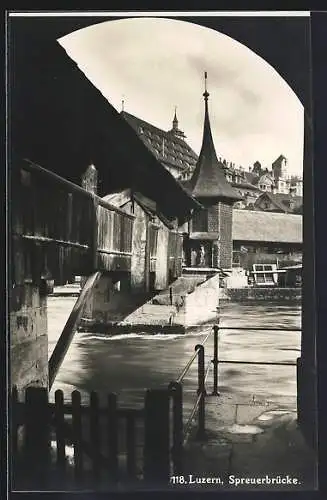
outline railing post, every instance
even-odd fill
[[[170,391],[166,389],[150,389],[146,391],[145,402],[145,431],[144,454],[144,478],[146,482],[155,485],[159,483],[164,483],[168,484],[170,473],[170,449],[169,415]]]
[[[214,352],[213,354],[214,356],[212,361],[213,365],[213,390],[212,395],[214,395],[219,396],[220,394],[218,391],[218,366],[219,362],[218,357],[218,342],[219,328],[219,324],[215,324],[213,328],[214,334]]]
[[[204,347],[201,343],[195,346],[195,350],[198,350],[198,395],[202,395],[199,402],[198,417],[198,424],[197,439],[203,439],[205,436],[205,398],[206,394],[205,387],[205,368],[204,351]]]
[[[182,474],[183,470],[183,405],[182,384],[177,382],[171,382],[169,385],[169,390],[171,391],[173,402],[173,416],[172,421],[173,429],[172,438],[173,440],[171,452],[172,452],[173,470],[174,474]]]

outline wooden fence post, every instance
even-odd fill
[[[150,389],[146,391],[145,402],[145,431],[144,454],[144,478],[146,482],[154,485],[165,482],[168,485],[170,472],[170,448],[169,415],[170,391],[166,389]]]
[[[74,452],[74,467],[75,479],[78,483],[83,477],[83,459],[82,436],[82,429],[81,406],[81,395],[79,391],[75,390],[71,394],[72,400],[72,424]]]
[[[19,402],[18,397],[18,393],[17,386],[12,387],[11,404],[11,412],[12,416],[11,421],[11,439],[12,455],[14,460],[16,460],[18,451],[18,406]]]
[[[56,434],[57,452],[57,465],[59,472],[60,476],[64,479],[66,471],[66,465],[65,442],[65,434],[64,401],[63,390],[57,390],[55,393],[55,412],[54,417]]]
[[[25,394],[25,425],[24,448],[24,465],[28,479],[31,480],[31,486],[35,488],[46,486],[50,463],[50,410],[48,400],[48,392],[46,388],[32,387],[27,387]]]
[[[117,403],[117,395],[111,392],[108,396],[108,409],[107,426],[108,444],[109,468],[108,472],[110,481],[114,484],[116,484],[118,480],[118,426]]]
[[[99,409],[99,400],[97,392],[92,391],[90,395],[90,436],[91,440],[92,460],[92,469],[93,479],[95,482],[99,480],[101,475],[100,469],[101,467],[100,458],[100,432]]]
[[[127,415],[126,420],[126,431],[127,453],[127,472],[129,480],[135,480],[136,474],[136,423],[133,413]]]

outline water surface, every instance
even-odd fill
[[[55,381],[51,393],[51,398],[56,389],[62,389],[67,400],[74,389],[81,390],[84,401],[93,389],[103,396],[109,392],[117,393],[121,406],[134,406],[142,403],[145,388],[164,387],[172,380],[177,378],[193,353],[196,344],[202,341],[208,332],[208,327],[202,327],[195,333],[184,335],[145,335],[133,334],[110,337],[99,334],[77,332]],[[221,308],[221,327],[227,326],[236,328],[231,330],[221,330],[219,340],[219,359],[230,360],[285,362],[295,362],[300,353],[300,331],[296,331],[301,325],[301,309],[298,305],[267,303],[261,304],[229,304]],[[277,366],[221,364],[219,368],[219,388],[221,392],[236,395],[252,395],[278,401],[281,396],[296,397],[296,366]],[[76,297],[48,297],[49,348],[49,357],[74,304]],[[186,406],[190,406],[196,386],[197,367],[195,362],[184,381],[186,400]],[[212,359],[213,337],[206,344],[206,361]],[[212,385],[212,376],[208,377],[208,390]],[[294,331],[282,331],[277,328],[294,328]],[[263,327],[262,331],[251,330],[251,327]],[[275,331],[263,330],[268,327],[277,329]]]

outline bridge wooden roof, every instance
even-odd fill
[[[303,242],[302,227],[302,216],[293,214],[235,209],[233,209],[233,214],[232,237],[234,241],[275,243],[300,244]]]
[[[26,158],[77,184],[81,184],[81,177],[88,165],[92,163],[97,167],[99,175],[99,196],[122,189],[131,188],[154,200],[164,215],[170,219],[177,217],[181,220],[187,218],[191,210],[200,206],[160,163],[142,142],[132,128],[119,114],[85,76],[57,41],[41,33],[26,32],[22,24],[22,30],[15,31],[12,35],[11,70],[10,74],[11,102],[11,140],[14,151],[20,158]]]

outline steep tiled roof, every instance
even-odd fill
[[[289,211],[293,211],[296,208],[302,205],[304,199],[300,196],[280,193],[276,193],[272,196],[276,199]],[[293,200],[293,206],[292,210],[289,206],[289,202]]]
[[[255,185],[252,184],[248,182],[243,182],[235,183],[236,182],[232,183],[232,186],[237,189],[238,188],[248,189],[253,191],[257,191],[261,192],[259,188]]]
[[[282,154],[281,153],[272,164],[273,166],[278,164],[282,162],[282,160],[286,160],[286,157]]]
[[[303,239],[302,234],[302,215],[289,214],[259,211],[254,211],[234,209],[233,214],[232,236],[233,240],[242,241],[270,242],[287,243],[302,243]]]
[[[259,176],[257,174],[250,172],[244,172],[245,177],[248,183],[255,185],[258,181],[259,180]]]
[[[208,106],[208,98],[209,94],[206,90],[203,95],[205,99],[205,111],[202,146],[199,157],[193,174],[189,184],[192,190],[192,195],[198,199],[208,198],[225,199],[235,201],[243,199],[238,193],[227,181],[224,172],[224,164],[218,161],[213,141],[209,117]]]
[[[268,198],[277,208],[286,213],[291,213],[295,211],[302,206],[303,200],[301,196],[279,193],[264,193],[256,200],[256,204],[260,203],[263,198]],[[290,201],[293,201],[293,205],[294,206],[290,207]]]
[[[129,113],[122,111],[121,116],[131,125],[145,145],[149,148],[159,161],[166,167],[173,167],[182,172],[196,166],[197,155],[183,139],[176,137],[172,131],[165,131]]]

